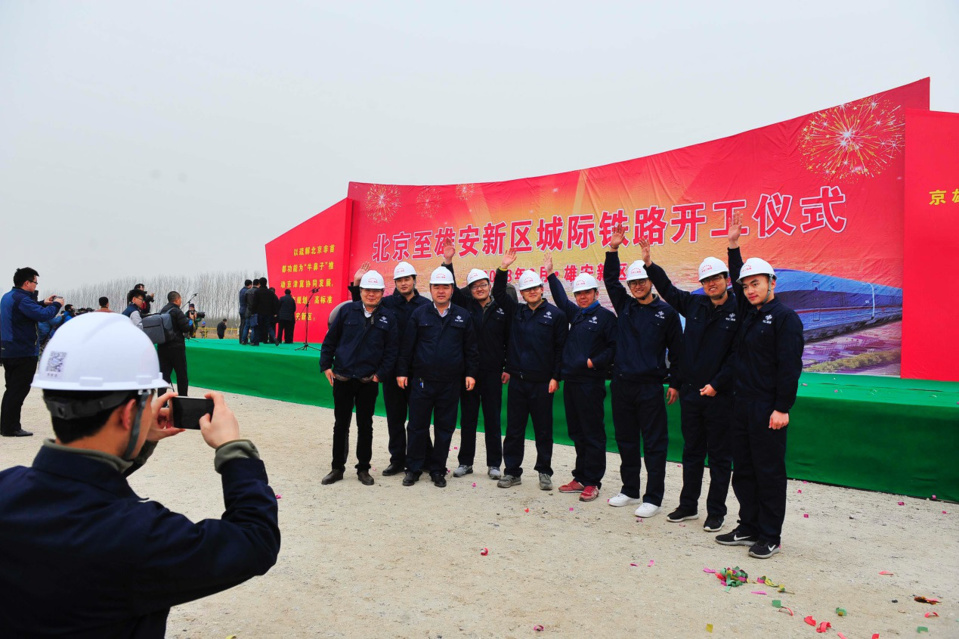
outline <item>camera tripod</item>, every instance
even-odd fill
[[[308,336],[310,323],[309,319],[305,319],[306,324],[304,342],[301,346],[295,349],[295,351],[306,350],[315,350],[320,351],[320,348],[310,345]],[[305,318],[309,318],[309,307],[311,302],[319,290],[318,288],[313,288],[304,306],[303,315]]]

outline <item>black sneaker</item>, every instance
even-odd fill
[[[433,475],[432,476],[432,481],[435,486],[442,488],[447,486],[447,482],[444,475],[438,473]]]
[[[718,532],[724,525],[724,516],[716,516],[708,515],[704,524],[703,528],[705,532]]]
[[[681,521],[698,519],[699,516],[697,511],[680,506],[667,516],[667,521],[673,523],[681,522]]]
[[[764,559],[769,558],[775,554],[779,553],[781,548],[779,544],[772,543],[765,540],[761,540],[750,547],[749,556],[756,558]]]
[[[723,545],[732,546],[752,546],[760,541],[757,536],[745,534],[738,526],[732,532],[714,537],[716,542]]]
[[[418,481],[420,474],[412,471],[406,471],[402,484],[404,486],[412,486]]]

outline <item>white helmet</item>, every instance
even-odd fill
[[[594,276],[587,273],[578,275],[573,283],[572,292],[575,293],[594,289],[598,289],[598,283]]]
[[[761,258],[752,257],[747,259],[740,272],[739,284],[747,277],[764,274],[767,275],[772,279],[776,278],[775,272],[770,264]]]
[[[537,273],[533,269],[525,270],[520,277],[518,283],[518,290],[521,291],[537,287],[538,286],[543,286],[542,281]]]
[[[395,266],[393,276],[394,280],[409,276],[416,277],[416,272],[413,266],[407,262],[401,261]]]
[[[455,281],[452,273],[446,268],[441,266],[435,269],[431,274],[429,285],[441,284],[455,285]]]
[[[376,270],[371,270],[364,274],[360,283],[360,288],[364,289],[381,290],[385,289],[385,284],[382,276]]]
[[[488,281],[490,280],[488,273],[480,269],[473,268],[468,274],[467,279],[467,286],[471,285],[476,282],[484,279]]]
[[[728,274],[728,270],[725,264],[720,260],[714,257],[706,257],[699,267],[698,274],[699,281],[712,277],[718,274]]]
[[[123,314],[89,313],[77,317],[60,327],[45,349],[32,385],[39,389],[74,391],[94,391],[143,390],[164,388],[169,385],[161,376],[155,347],[145,333],[134,325]]]
[[[648,276],[644,267],[644,262],[641,260],[636,260],[628,268],[626,272],[626,282],[637,280],[648,279]]]

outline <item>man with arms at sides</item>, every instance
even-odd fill
[[[622,491],[608,501],[610,506],[618,507],[640,503],[635,513],[638,517],[652,517],[660,511],[664,493],[668,438],[666,404],[663,394],[663,384],[668,382],[668,404],[674,403],[678,397],[682,343],[681,323],[675,310],[652,293],[652,287],[641,260],[634,261],[626,271],[627,290],[620,281],[620,263],[618,251],[625,238],[625,229],[620,224],[613,230],[608,246],[604,268],[604,283],[617,314],[617,344],[614,363],[614,376],[611,386],[611,401],[615,434],[621,457]],[[645,493],[640,500],[641,442],[646,464],[647,483]]]
[[[171,318],[175,332],[175,338],[157,346],[157,353],[159,360],[161,372],[168,383],[172,383],[172,373],[175,372],[177,377],[177,393],[182,396],[187,396],[189,388],[187,366],[185,340],[184,336],[190,332],[190,322],[180,308],[182,301],[181,295],[175,291],[170,291],[167,296],[168,302],[161,310],[160,314],[168,313]]]
[[[395,367],[399,344],[399,336],[394,314],[382,306],[384,278],[377,271],[367,271],[360,283],[362,302],[351,302],[340,310],[325,337],[321,351],[320,368],[333,388],[334,406],[334,421],[332,470],[320,482],[326,486],[342,479],[349,454],[349,431],[352,414],[355,408],[357,427],[356,467],[358,480],[366,486],[373,485],[374,481],[369,473],[372,456],[373,416],[379,383],[388,379]]]

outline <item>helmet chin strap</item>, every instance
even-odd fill
[[[140,391],[138,398],[138,405],[128,444],[122,458],[127,461],[132,461],[134,457],[134,453],[140,435],[141,419],[147,403],[152,395],[146,391]]]
[[[773,288],[772,285],[774,281],[774,277],[769,277],[768,281],[769,287],[768,285],[767,293],[765,297],[759,306],[764,306],[770,299],[773,292]]]

